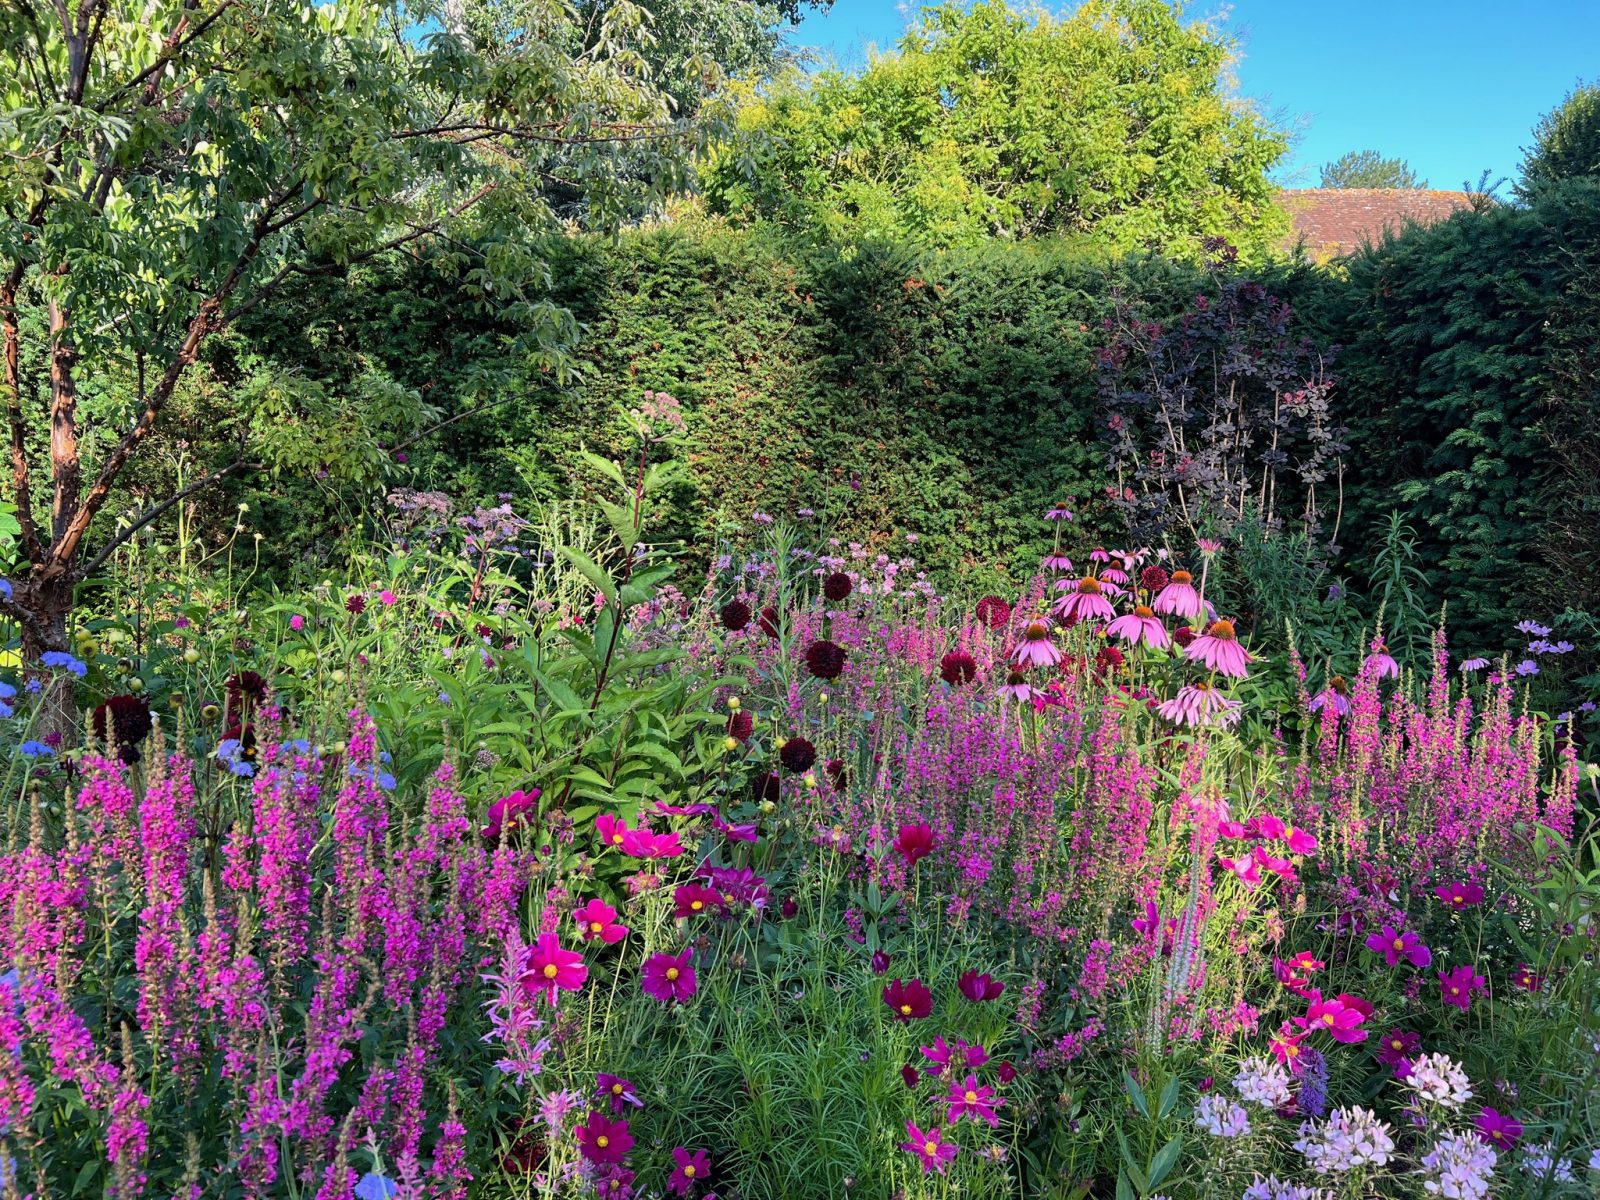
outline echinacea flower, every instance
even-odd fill
[[[523,791],[516,791],[491,803],[486,814],[486,823],[482,831],[485,836],[491,839],[499,838],[502,833],[517,828],[531,814],[536,816],[538,801],[542,793],[537,787]]]
[[[616,922],[617,913],[615,909],[598,898],[593,898],[573,913],[574,917],[584,941],[598,939],[608,946],[623,940],[629,931],[629,927]]]
[[[1389,1031],[1379,1039],[1376,1055],[1378,1061],[1389,1067],[1395,1067],[1416,1057],[1421,1050],[1421,1036],[1414,1032],[1396,1028]]]
[[[1042,617],[1035,617],[1026,627],[1023,638],[1012,653],[1012,661],[1019,667],[1033,667],[1054,668],[1060,661],[1063,653],[1052,643],[1049,624]]]
[[[1157,705],[1156,711],[1162,718],[1178,726],[1225,726],[1235,722],[1243,715],[1241,702],[1230,699],[1204,680],[1182,687],[1175,696]]]
[[[1185,649],[1185,656],[1191,661],[1200,662],[1208,669],[1233,678],[1245,678],[1252,657],[1238,641],[1233,622],[1226,620],[1216,620]]]
[[[1389,654],[1383,639],[1379,638],[1371,644],[1370,651],[1362,666],[1363,672],[1379,678],[1398,678],[1400,673],[1399,666],[1395,659]]]
[[[935,1126],[925,1131],[919,1128],[913,1121],[908,1119],[905,1124],[909,1140],[899,1146],[919,1159],[925,1174],[936,1172],[943,1174],[949,1162],[955,1158],[959,1149],[955,1144],[942,1139],[939,1127]]]
[[[1056,573],[1065,573],[1073,571],[1073,561],[1059,550],[1047,555],[1041,560],[1040,567],[1041,571]]]
[[[1490,660],[1484,657],[1471,657],[1462,661],[1457,668],[1460,673],[1473,673],[1481,670],[1489,666]]]
[[[710,1174],[710,1161],[707,1153],[703,1148],[692,1151],[680,1146],[673,1149],[672,1154],[676,1167],[669,1179],[667,1185],[670,1190],[681,1196],[687,1196],[696,1183],[704,1181]]]
[[[1171,643],[1170,636],[1164,624],[1148,606],[1140,605],[1131,613],[1115,619],[1106,628],[1107,635],[1120,638],[1135,646],[1142,644],[1151,649],[1166,649]]]
[[[993,1088],[980,1085],[975,1075],[969,1074],[959,1083],[952,1079],[945,1101],[947,1108],[946,1120],[952,1124],[963,1118],[986,1121],[991,1127],[998,1127],[997,1109],[1005,1104],[1005,1099],[997,1097]]]
[[[634,1143],[627,1120],[611,1120],[598,1110],[590,1112],[585,1123],[577,1126],[576,1135],[582,1157],[598,1166],[621,1163]]]
[[[1331,708],[1340,717],[1348,716],[1351,710],[1348,685],[1343,676],[1335,675],[1330,677],[1325,688],[1309,701],[1308,709],[1313,712]]]
[[[1368,949],[1383,956],[1385,963],[1389,966],[1396,966],[1403,958],[1419,969],[1429,966],[1432,960],[1431,950],[1421,942],[1417,934],[1411,931],[1397,932],[1391,925],[1384,925],[1380,930],[1368,936],[1365,943]]]
[[[980,973],[974,969],[968,969],[961,974],[958,983],[959,990],[970,1001],[979,1002],[996,1000],[1003,992],[1005,985],[986,973]]]
[[[595,1095],[597,1100],[608,1104],[613,1114],[620,1114],[630,1105],[637,1108],[643,1108],[643,1102],[637,1097],[636,1090],[632,1082],[622,1077],[606,1073],[597,1073]]]
[[[644,994],[663,1003],[683,1002],[693,997],[697,990],[696,970],[689,964],[693,954],[693,947],[685,947],[678,955],[661,952],[651,955],[643,964],[641,985]]]
[[[563,949],[555,932],[542,933],[529,951],[528,963],[521,977],[522,988],[530,995],[544,994],[547,1003],[555,1004],[558,990],[575,991],[580,990],[587,978],[587,968],[580,953]]]
[[[897,978],[884,988],[882,995],[885,1004],[890,1008],[895,1020],[903,1022],[925,1018],[932,1012],[932,995],[928,988],[917,978],[905,983]]]
[[[1441,997],[1444,1003],[1465,1011],[1469,1009],[1471,997],[1474,991],[1486,991],[1486,978],[1477,974],[1471,964],[1465,964],[1439,974]]]
[[[1155,613],[1178,616],[1189,621],[1197,618],[1202,610],[1202,601],[1194,587],[1192,574],[1185,570],[1175,570],[1153,599],[1152,608]]]
[[[1476,905],[1482,902],[1486,896],[1484,890],[1480,885],[1469,882],[1454,882],[1435,887],[1433,895],[1452,909],[1459,909]]]
[[[1053,614],[1068,622],[1086,622],[1094,620],[1111,620],[1115,615],[1115,611],[1104,595],[1105,587],[1102,581],[1093,576],[1083,576],[1075,587],[1052,606]]]
[[[902,855],[908,866],[913,866],[922,858],[932,853],[935,846],[934,832],[929,825],[921,823],[907,823],[900,826],[893,844],[894,849]]]
[[[1485,1106],[1480,1112],[1474,1125],[1478,1136],[1485,1144],[1501,1149],[1515,1145],[1523,1134],[1523,1124],[1511,1116],[1499,1113],[1495,1108]]]
[[[1007,682],[996,689],[998,694],[1005,700],[1027,703],[1032,701],[1039,691],[1031,685],[1021,670],[1014,669],[1008,672]]]

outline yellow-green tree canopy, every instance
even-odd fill
[[[951,3],[926,10],[895,52],[877,57],[860,73],[827,72],[746,91],[737,121],[748,137],[720,150],[705,175],[709,205],[737,219],[764,217],[831,237],[900,236],[935,245],[1055,233],[1088,234],[1115,249],[1155,248],[1190,255],[1204,236],[1226,235],[1248,254],[1265,252],[1282,229],[1267,172],[1286,150],[1286,135],[1228,92],[1226,75],[1234,44],[1215,24],[1189,21],[1161,0],[1092,0],[1068,17],[1014,9],[1003,0],[979,0],[970,9]]]

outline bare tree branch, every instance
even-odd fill
[[[129,541],[143,528],[192,495],[239,471],[264,469],[264,464],[239,460],[207,476],[148,509],[117,535],[91,560],[81,570],[85,577],[92,576],[118,549]]]

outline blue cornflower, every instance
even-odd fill
[[[41,741],[35,740],[29,740],[23,742],[18,749],[22,755],[32,757],[53,757],[54,751],[52,747]]]
[[[4,681],[0,681],[0,700],[8,701],[14,699],[17,694],[16,688],[12,685]]]
[[[56,651],[47,651],[42,654],[40,660],[42,665],[52,668],[62,668],[81,678],[87,674],[87,666],[81,661],[69,653]]]
[[[214,755],[234,776],[251,777],[255,772],[255,765],[243,758],[244,747],[240,739],[230,738],[219,742]]]
[[[378,764],[374,763],[366,766],[359,766],[353,765],[347,768],[347,775],[353,778],[364,778],[375,783],[379,787],[385,790],[394,790],[396,786],[396,778],[390,773],[382,770]],[[387,760],[389,756],[382,753],[381,758]]]
[[[14,714],[14,710],[12,706],[0,700],[0,720],[11,718]]]
[[[26,690],[31,694],[39,694],[42,690],[42,682],[36,678],[29,678],[25,684]]]
[[[354,1196],[359,1200],[389,1200],[397,1194],[398,1187],[395,1181],[383,1175],[370,1171],[362,1177],[354,1187]]]

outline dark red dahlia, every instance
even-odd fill
[[[1158,592],[1170,582],[1170,575],[1162,566],[1151,564],[1142,570],[1139,577],[1141,587],[1150,592]]]
[[[835,789],[843,789],[848,781],[848,778],[843,759],[829,759],[825,766],[825,770],[830,782]]]
[[[90,721],[92,732],[108,747],[114,747],[121,761],[130,765],[139,761],[141,756],[138,746],[152,731],[152,720],[148,703],[141,697],[125,694],[112,696],[92,710]]]
[[[775,773],[770,772],[765,775],[752,781],[751,785],[753,798],[758,803],[770,802],[775,803],[781,798],[781,781],[779,776]]]
[[[823,680],[834,680],[842,673],[847,657],[845,650],[836,643],[829,640],[819,640],[806,649],[804,657],[808,669],[812,675]]]
[[[815,747],[809,740],[802,737],[796,737],[787,740],[779,753],[780,761],[787,770],[797,774],[807,771],[814,763],[816,759]]]
[[[726,733],[740,742],[746,741],[750,736],[753,730],[753,717],[748,711],[740,710],[730,714]]]
[[[363,613],[366,607],[366,597],[360,593],[353,593],[346,599],[345,606],[347,612],[356,615]]]
[[[990,629],[1002,628],[1009,624],[1012,613],[1010,604],[999,597],[990,595],[980,599],[976,606],[976,615],[981,624]]]
[[[834,572],[826,577],[823,584],[823,594],[830,602],[840,603],[849,597],[853,589],[853,583],[849,575],[843,572]]]
[[[977,664],[972,655],[963,650],[957,649],[947,653],[940,659],[940,675],[945,682],[953,686],[958,686],[971,682],[977,674]]]
[[[1178,646],[1186,648],[1195,640],[1196,634],[1191,626],[1179,626],[1171,635]]]
[[[1098,672],[1105,673],[1114,670],[1124,664],[1124,657],[1120,649],[1114,646],[1108,645],[1101,647],[1096,656],[1095,665]]]
[[[759,627],[766,636],[776,640],[779,636],[779,614],[775,607],[769,605],[762,608],[760,614]]]
[[[729,631],[737,632],[747,628],[752,615],[749,605],[740,600],[734,599],[723,605],[720,610],[720,618],[723,625]]]
[[[236,720],[246,720],[267,699],[269,688],[266,679],[257,672],[247,670],[236,673],[225,681],[224,686],[228,696],[227,709],[231,717]]]

